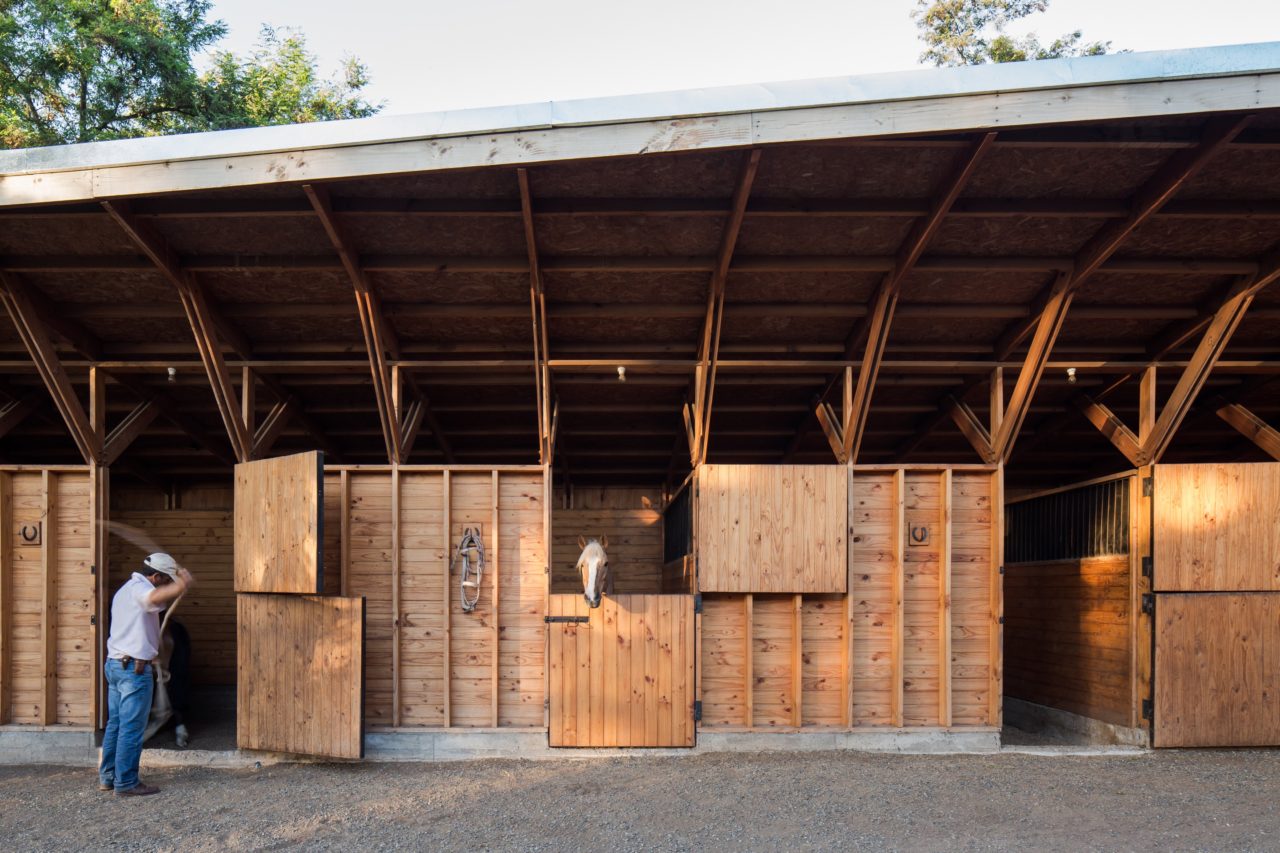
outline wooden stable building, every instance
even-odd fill
[[[1280,744],[1273,638],[1280,604],[1280,290],[1280,43],[919,72],[0,152],[0,355],[0,758],[47,741],[47,756],[81,756],[105,714],[99,677],[110,596],[154,543],[194,569],[201,582],[178,611],[193,635],[196,685],[234,695],[240,747],[346,757],[533,755],[564,747],[983,749],[997,747],[1006,707],[1053,716],[1154,745]],[[576,568],[579,536],[607,536],[615,591],[591,610]],[[477,607],[464,610],[455,548],[469,529],[485,544]]]

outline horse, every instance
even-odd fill
[[[613,577],[610,571],[607,553],[608,539],[606,534],[599,539],[578,537],[578,543],[582,551],[577,564],[583,582],[584,598],[592,609],[600,606],[602,591],[611,596],[613,595]]]
[[[175,727],[175,740],[178,747],[185,748],[189,742],[189,731],[185,723],[185,716],[189,709],[191,640],[189,633],[183,624],[176,620],[170,620],[166,626],[161,641],[160,666],[156,668],[157,681],[155,686],[148,724],[144,732],[144,743],[172,720]]]

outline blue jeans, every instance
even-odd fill
[[[113,785],[116,791],[129,790],[139,784],[138,771],[142,748],[142,739],[149,716],[154,688],[152,667],[148,664],[142,674],[135,674],[133,662],[124,668],[120,660],[110,659],[105,662],[104,667],[108,688],[108,722],[104,733],[99,773],[101,784]]]

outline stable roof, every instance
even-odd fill
[[[551,393],[559,402],[557,460],[582,481],[659,482],[688,464],[680,405],[693,391],[710,292],[723,285],[724,307],[708,450],[710,461],[829,461],[832,455],[812,407],[846,365],[861,371],[889,281],[895,298],[859,461],[979,461],[951,417],[958,400],[983,417],[993,368],[1004,367],[1011,392],[1055,282],[1080,278],[1022,432],[1010,474],[1040,481],[1126,465],[1120,453],[1079,413],[1082,391],[1105,398],[1119,419],[1138,425],[1136,375],[1153,360],[1162,364],[1158,398],[1170,397],[1209,319],[1239,280],[1267,274],[1280,241],[1280,43],[866,76],[0,152],[0,270],[47,329],[73,384],[98,365],[125,387],[109,395],[109,426],[145,399],[158,398],[166,413],[122,454],[125,470],[196,476],[225,472],[227,439],[181,296],[193,287],[205,302],[231,370],[249,365],[264,383],[257,420],[291,400],[272,453],[320,444],[351,462],[387,460],[353,282],[374,294],[388,358],[428,404],[412,462],[533,462],[538,453],[531,272],[544,292]],[[1262,418],[1276,419],[1280,300],[1262,283],[1199,397],[1245,405]],[[1168,459],[1262,458],[1260,450],[1213,416],[1217,403],[1179,430]],[[53,407],[18,424],[0,445],[11,461],[50,462],[76,458]],[[46,400],[26,342],[9,328],[0,333],[6,392],[13,401]]]

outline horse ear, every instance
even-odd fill
[[[607,549],[608,547],[608,541],[607,534],[601,536],[600,543],[602,548]]]
[[[585,549],[587,544],[585,539],[582,535],[578,535],[578,544],[581,549]]]

